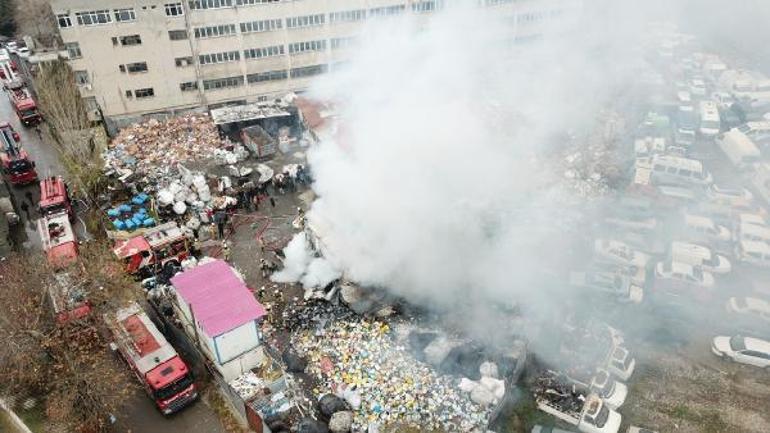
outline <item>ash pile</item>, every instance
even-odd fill
[[[580,415],[585,401],[585,394],[578,390],[575,384],[569,381],[564,379],[563,375],[551,371],[547,371],[537,377],[534,382],[532,388],[535,399],[547,402],[549,406],[553,407],[559,411],[577,417]]]

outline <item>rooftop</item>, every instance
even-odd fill
[[[269,103],[255,103],[243,105],[223,107],[211,110],[210,114],[215,124],[220,125],[230,123],[277,117],[287,116],[291,115],[283,104]]]

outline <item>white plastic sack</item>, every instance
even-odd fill
[[[346,401],[354,411],[358,410],[360,407],[362,402],[362,398],[359,392],[355,390],[351,389],[344,389],[337,395]]]
[[[478,383],[467,378],[462,378],[458,386],[459,389],[464,392],[469,393],[471,392],[479,386]]]
[[[167,206],[173,203],[174,201],[174,195],[172,192],[167,189],[164,189],[159,191],[157,195],[158,203],[162,206]]]
[[[480,386],[471,391],[470,397],[473,402],[482,406],[488,406],[495,403],[495,396],[488,390],[484,387]]]
[[[481,386],[488,390],[497,400],[502,399],[504,395],[505,391],[505,384],[503,380],[496,379],[489,377],[482,377],[479,382]]]
[[[496,379],[500,377],[499,376],[498,368],[496,364],[491,362],[485,362],[480,365],[479,371],[482,377],[491,377]]]
[[[186,212],[187,208],[187,206],[184,202],[180,201],[177,201],[173,206],[173,211],[178,215],[182,215]]]

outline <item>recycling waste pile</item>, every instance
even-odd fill
[[[291,347],[306,363],[305,372],[313,378],[312,396],[321,401],[321,412],[333,422],[337,411],[345,413],[337,416],[337,422],[347,419],[350,412],[350,432],[384,431],[395,426],[412,426],[427,430],[470,432],[484,432],[494,411],[504,398],[507,383],[500,379],[497,365],[478,356],[466,367],[473,379],[460,374],[450,374],[447,360],[456,346],[441,337],[425,339],[424,346],[413,342],[426,334],[415,332],[415,327],[410,321],[401,319],[388,321],[360,316],[344,307],[321,302],[306,304],[287,315],[286,329],[292,329]],[[344,402],[337,410],[325,411],[323,401],[328,400],[331,395]],[[419,355],[414,349],[421,349]]]

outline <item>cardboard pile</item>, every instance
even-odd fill
[[[147,177],[151,181],[175,168],[178,163],[206,159],[227,145],[226,141],[221,139],[218,131],[208,114],[189,114],[162,121],[154,119],[131,125],[120,131],[106,151],[104,157],[107,170],[116,172],[121,177],[136,174]]]

